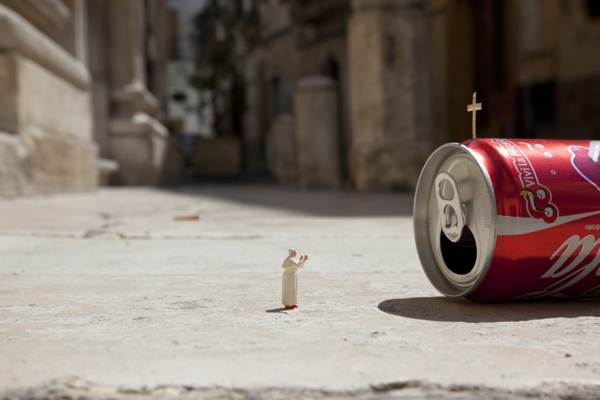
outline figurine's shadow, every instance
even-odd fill
[[[381,302],[378,307],[383,312],[401,317],[432,321],[479,323],[510,322],[536,320],[555,318],[600,317],[600,299],[541,300],[541,301],[493,303],[477,303],[464,299],[440,297],[421,297],[419,298],[391,299]]]
[[[282,313],[287,314],[288,311],[291,311],[289,310],[284,307],[280,307],[282,308],[278,308],[266,310],[266,313]]]

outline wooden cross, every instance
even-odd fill
[[[482,104],[476,102],[476,92],[474,92],[473,95],[472,104],[467,105],[467,110],[468,112],[472,112],[472,129],[473,139],[477,138],[476,137],[476,111],[481,110],[482,110]]]

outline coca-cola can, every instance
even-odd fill
[[[516,139],[473,139],[460,144],[452,143],[441,146],[430,157],[422,170],[416,190],[414,208],[414,231],[418,254],[425,273],[436,289],[446,296],[467,298],[476,301],[500,301],[557,297],[600,297],[600,141]]]

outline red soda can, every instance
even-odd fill
[[[557,297],[600,297],[600,141],[516,139],[472,139],[459,144],[452,143],[441,146],[430,157],[422,170],[416,190],[414,208],[414,230],[417,249],[422,266],[429,280],[444,296],[463,297],[476,301],[500,301]]]

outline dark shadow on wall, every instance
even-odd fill
[[[523,302],[491,303],[477,303],[464,299],[449,298],[441,297],[427,297],[386,300],[380,303],[378,307],[381,311],[393,315],[408,318],[440,322],[494,323],[499,322],[514,322],[557,318],[600,317],[600,299],[554,300]]]

